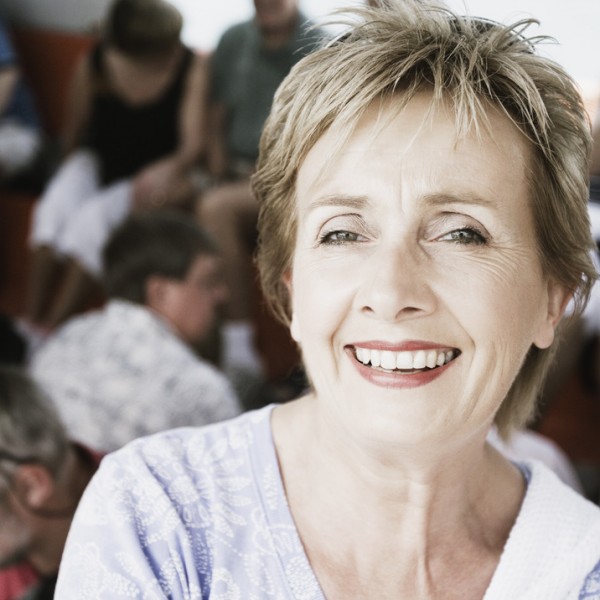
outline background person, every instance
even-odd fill
[[[13,319],[7,315],[0,313],[0,364],[5,365],[9,365],[21,366],[25,364],[27,355],[27,346],[25,338],[19,332]]]
[[[39,600],[52,598],[59,564],[72,517],[82,492],[98,465],[100,458],[81,446],[72,444],[49,399],[24,372],[14,367],[0,365],[0,600]]]
[[[47,187],[34,212],[31,235],[32,255],[31,279],[26,318],[31,324],[53,327],[80,308],[94,278],[99,275],[101,250],[112,229],[132,211],[145,210],[167,205],[182,206],[193,198],[192,172],[204,144],[204,118],[206,71],[203,57],[196,55],[179,41],[183,18],[172,5],[163,0],[114,0],[110,7],[101,41],[81,63],[74,77],[71,105],[65,135],[67,158]],[[57,296],[51,293],[58,277],[62,281]]]
[[[178,426],[207,424],[237,415],[241,411],[236,395],[223,375],[194,352],[190,346],[208,334],[214,325],[218,309],[227,293],[220,274],[220,261],[214,244],[201,229],[184,215],[155,211],[130,217],[111,236],[104,252],[104,282],[109,301],[103,309],[74,317],[57,330],[32,358],[31,370],[36,379],[53,398],[71,436],[94,449],[109,452],[140,436]]]
[[[300,399],[205,429],[173,432],[137,442],[106,460],[85,494],[69,538],[57,588],[59,600],[81,597],[88,581],[103,582],[97,597],[109,598],[111,581],[131,586],[132,593],[180,598],[209,596],[335,598],[580,598],[596,594],[600,573],[600,510],[569,488],[537,461],[510,462],[485,442],[493,423],[504,436],[530,419],[544,373],[551,362],[556,328],[571,294],[583,305],[596,274],[591,263],[587,198],[590,134],[586,113],[575,84],[558,65],[536,54],[520,23],[511,27],[457,15],[422,0],[388,1],[381,9],[361,10],[344,37],[300,61],[279,89],[263,133],[253,188],[260,206],[258,259],[264,288],[300,345],[312,391]],[[165,528],[165,516],[180,515]],[[148,510],[147,498],[160,499]]]
[[[254,333],[251,322],[250,301],[251,256],[255,248],[257,207],[251,193],[249,181],[258,153],[259,138],[277,87],[295,64],[318,45],[323,35],[319,30],[309,28],[314,25],[299,11],[297,0],[254,0],[255,14],[252,19],[233,26],[223,34],[210,61],[210,140],[207,146],[208,171],[217,184],[202,194],[197,204],[198,219],[219,242],[223,254],[225,279],[230,290],[223,329],[223,357],[225,370],[234,374],[237,369],[253,373],[262,373],[262,366],[254,345]]]

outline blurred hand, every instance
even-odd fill
[[[139,210],[155,208],[172,204],[176,201],[174,190],[180,187],[180,180],[184,179],[185,175],[175,159],[171,158],[166,158],[153,163],[138,173],[134,179],[133,186],[133,206],[134,210]]]

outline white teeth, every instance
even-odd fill
[[[355,347],[355,355],[358,361],[364,364],[382,368],[390,371],[396,369],[405,371],[416,370],[421,370],[426,367],[432,369],[436,367],[440,367],[449,362],[456,356],[454,350],[419,350],[414,352],[408,351],[397,352],[385,350],[381,351],[379,350]]]
[[[359,347],[357,347],[356,350],[356,356],[358,360],[364,364],[368,364],[370,359],[369,351]]]
[[[426,355],[424,351],[420,350],[421,351],[417,351],[414,357],[413,362],[413,368],[416,369],[423,369],[426,365]]]
[[[392,370],[396,368],[396,358],[394,353],[390,351],[381,351],[381,367],[385,369]]]
[[[379,367],[381,364],[381,352],[377,350],[371,350],[370,362],[373,367]]]
[[[413,352],[398,352],[396,358],[396,369],[411,370],[413,367]]]
[[[432,350],[427,353],[426,358],[426,366],[429,368],[433,368],[435,367],[437,362],[438,354],[435,350]]]

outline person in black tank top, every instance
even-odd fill
[[[31,239],[33,255],[25,323],[32,327],[54,327],[82,307],[87,293],[101,269],[101,250],[111,231],[133,210],[152,210],[164,207],[187,207],[194,195],[192,172],[203,150],[205,121],[206,69],[205,58],[194,53],[180,42],[182,18],[178,10],[163,0],[114,0],[109,10],[101,40],[80,63],[74,77],[71,104],[64,140],[67,157],[48,186],[34,212]],[[64,282],[56,296],[50,297],[50,291],[56,284],[57,264],[67,258]]]
[[[83,141],[84,145],[90,148],[100,157],[102,182],[106,184],[134,174],[150,163],[175,151],[179,142],[178,120],[179,109],[193,56],[189,49],[184,49],[176,72],[168,87],[155,98],[140,104],[131,104],[109,88],[110,74],[105,63],[106,51],[103,45],[99,43],[94,49],[90,57],[90,69],[100,89],[93,96],[91,116]]]

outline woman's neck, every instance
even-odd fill
[[[474,556],[480,556],[492,573],[519,509],[524,491],[522,475],[495,451],[485,445],[485,433],[460,446],[435,452],[430,449],[383,448],[344,437],[320,416],[316,400],[306,399],[274,410],[273,433],[290,508],[320,581],[327,575],[317,573],[324,560],[337,559],[332,573],[343,571],[345,564],[348,572],[362,573],[365,582],[383,569],[385,562],[399,580],[421,581],[419,591],[432,584],[427,578],[442,579],[444,570],[467,562]],[[421,595],[416,588],[409,593]]]

